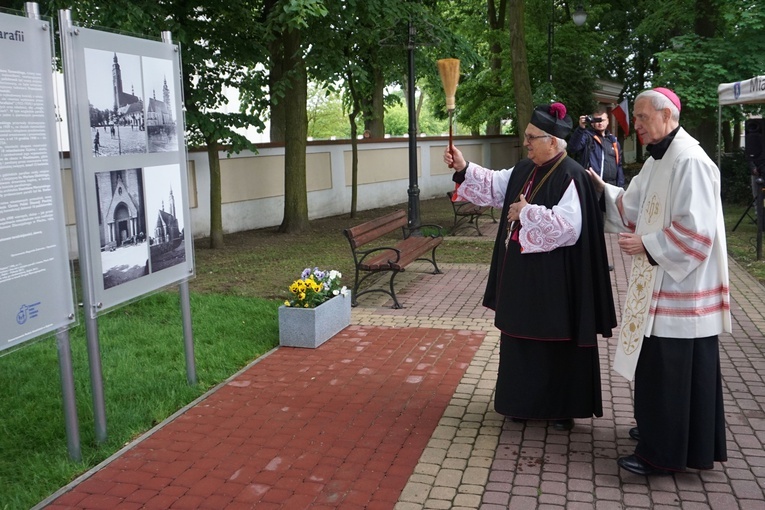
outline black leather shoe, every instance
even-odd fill
[[[640,433],[638,427],[634,427],[629,430],[629,436],[633,439],[637,441],[640,441]]]
[[[511,420],[512,422],[519,423],[526,423],[527,421],[527,419],[523,418],[512,417]]]
[[[568,431],[574,428],[574,423],[573,419],[565,419],[561,420],[555,420],[551,423],[554,430],[563,431]]]
[[[616,463],[624,469],[635,474],[646,476],[656,475],[657,476],[665,476],[671,474],[670,472],[653,467],[645,463],[635,455],[631,455],[619,458]]]
[[[610,264],[608,266],[609,271],[614,271],[614,266]]]

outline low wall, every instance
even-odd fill
[[[227,157],[225,152],[220,152],[221,164],[223,230],[228,233],[281,225],[284,208],[284,145],[268,144],[259,148],[259,154],[246,151]],[[358,141],[358,210],[365,210],[408,202],[409,174],[409,144],[406,138]],[[345,140],[333,142],[309,142],[306,153],[308,200],[308,214],[311,219],[349,213],[351,201],[351,143]],[[418,138],[417,149],[418,185],[421,200],[442,196],[454,187],[451,178],[452,170],[445,166],[441,158],[449,140],[444,137]],[[202,149],[188,152],[188,172],[191,230],[195,238],[210,236],[210,177],[207,153]],[[492,137],[456,137],[454,143],[468,160],[490,168],[508,168],[519,159],[521,147],[516,136]],[[71,164],[67,154],[62,161],[67,227],[71,258],[77,258],[77,242]]]

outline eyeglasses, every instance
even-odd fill
[[[543,138],[548,138],[551,136],[549,135],[534,135],[524,134],[525,140],[527,143],[531,143],[533,140]]]

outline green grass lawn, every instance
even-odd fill
[[[207,250],[205,239],[195,242],[196,277],[190,282],[192,318],[198,385],[187,385],[178,289],[156,293],[103,315],[98,321],[104,384],[108,439],[104,444],[96,444],[84,327],[81,323],[70,331],[83,462],[71,463],[67,450],[56,342],[51,336],[30,342],[0,358],[0,510],[28,509],[126,444],[278,344],[277,309],[287,294],[287,287],[306,266],[341,270],[347,286],[353,281],[351,252],[341,230],[394,209],[389,208],[360,212],[356,219],[340,216],[312,221],[310,232],[293,235],[277,234],[274,228],[227,235],[224,250]],[[730,232],[745,208],[726,208],[730,254],[762,281],[765,274],[765,264],[755,257],[756,226],[746,218],[735,232]],[[473,241],[463,237],[448,237],[436,254],[440,263],[490,263],[492,240]],[[422,223],[452,225],[451,206],[445,197],[421,202]]]
[[[95,439],[91,392],[84,325],[72,328],[70,336],[83,461],[79,463],[70,462],[67,450],[56,342],[53,338],[41,339],[0,358],[0,493],[0,509],[26,509],[121,448],[125,444],[161,421],[278,344],[277,302],[255,298],[208,294],[194,294],[190,297],[198,384],[192,387],[187,384],[179,294],[163,291],[102,316],[98,319],[108,436],[106,443],[97,445]]]

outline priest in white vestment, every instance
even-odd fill
[[[688,468],[707,469],[727,459],[718,334],[731,331],[726,241],[720,193],[720,172],[695,139],[679,126],[681,103],[674,91],[660,87],[638,94],[634,107],[635,128],[650,156],[625,190],[604,183],[595,172],[589,172],[597,190],[602,191],[605,204],[605,228],[607,232],[619,232],[619,248],[633,258],[613,369],[634,383],[635,426],[628,434],[638,442],[634,454],[618,459],[618,465],[631,472],[644,475],[657,475],[683,471]]]

